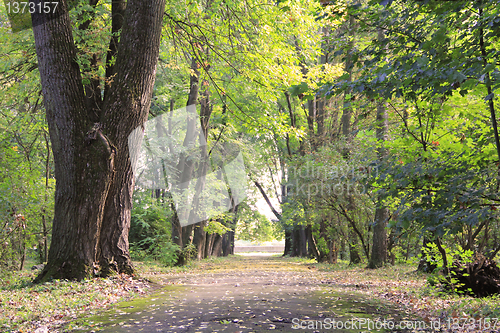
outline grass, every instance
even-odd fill
[[[73,282],[62,280],[56,280],[42,284],[31,284],[32,279],[36,276],[31,272],[24,271],[5,274],[0,282],[0,332],[34,332],[36,328],[47,327],[51,332],[55,331],[66,323],[84,315],[95,313],[99,310],[108,308],[112,304],[145,293],[148,287],[143,281],[119,276],[104,279],[100,278],[78,282]]]
[[[328,274],[330,284],[339,290],[354,290],[371,295],[375,295],[400,305],[403,309],[425,319],[438,318],[463,318],[467,317],[476,319],[493,318],[500,318],[500,295],[482,298],[476,298],[444,292],[439,286],[430,286],[427,282],[428,274],[417,272],[415,265],[403,264],[398,264],[394,266],[388,266],[376,270],[366,269],[364,264],[349,266],[348,262],[342,261],[335,265],[312,263],[308,265]]]

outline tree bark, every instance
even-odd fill
[[[88,114],[79,66],[75,63],[76,53],[66,1],[61,1],[53,13],[32,14],[33,29],[47,120],[54,158],[56,184],[52,242],[49,252],[47,264],[35,281],[43,281],[52,277],[59,279],[82,279],[93,276],[96,259],[97,243],[106,196],[109,189],[115,153],[110,145],[103,136],[100,128],[94,128]],[[36,0],[36,5],[42,1]]]
[[[301,256],[300,255],[300,242],[298,230],[295,225],[291,233],[291,251],[290,255],[293,257]]]
[[[319,252],[315,242],[313,234],[311,224],[306,227],[305,233],[306,232],[307,241],[308,255],[315,258],[319,262],[323,262],[320,252]]]
[[[387,233],[386,229],[389,216],[388,208],[383,206],[381,201],[379,199],[378,205],[381,205],[381,206],[376,208],[375,214],[375,218],[373,230],[373,237],[372,250],[369,263],[367,268],[377,268],[381,267],[386,263],[387,259]]]
[[[224,235],[225,237],[223,238],[222,251],[223,251],[222,255],[224,256],[228,256],[234,254],[234,231],[232,230],[233,231],[229,231]]]
[[[213,234],[207,234],[206,237],[205,246],[205,250],[204,257],[207,258],[211,255],[213,240],[213,239],[215,235]]]
[[[338,250],[337,250],[335,242],[334,243],[333,239],[329,239],[331,240],[328,240],[328,246],[329,250],[328,257],[328,262],[331,264],[336,264],[337,262]]]
[[[230,226],[232,230],[227,232],[224,236],[222,246],[223,256],[226,256],[234,254],[234,249],[235,233],[236,225],[238,217],[239,204],[235,205],[234,205],[232,210],[233,216],[233,220],[231,226]]]
[[[95,122],[96,107],[87,104],[79,67],[76,62],[76,49],[73,39],[66,1],[60,1],[54,13],[32,14],[33,28],[50,137],[53,149],[56,182],[55,207],[51,245],[47,265],[35,281],[44,281],[51,278],[68,279],[83,279],[99,274],[99,264],[104,268],[102,273],[107,274],[111,268],[130,273],[132,269],[128,252],[128,233],[133,182],[128,151],[128,135],[146,120],[153,88],[158,55],[165,0],[152,0],[147,2],[129,0],[117,55],[113,83],[100,111],[99,122]],[[34,0],[38,4],[42,0]]]
[[[114,68],[116,74],[113,85],[105,99],[103,107],[104,113],[104,127],[111,142],[116,142],[117,155],[115,161],[115,172],[106,203],[100,241],[99,263],[103,274],[107,275],[112,270],[122,273],[131,274],[133,270],[128,248],[128,236],[130,225],[134,180],[129,153],[128,138],[131,132],[146,121],[149,111],[154,84],[159,50],[165,0],[152,0],[147,2],[137,1],[128,1]]]
[[[303,225],[301,225],[300,224],[299,229],[300,248],[299,254],[301,257],[305,257],[308,255],[307,248],[307,239],[305,229]]]
[[[213,241],[211,257],[218,257],[222,255],[222,246],[223,236],[219,235],[220,234],[215,234],[214,237],[214,241]]]
[[[205,258],[205,252],[206,232],[204,229],[205,225],[205,221],[201,221],[203,222],[196,223],[194,226],[193,244],[195,245],[197,253],[197,259],[200,260]]]
[[[285,230],[285,243],[283,256],[292,255],[292,241],[293,235],[291,231],[289,230]]]

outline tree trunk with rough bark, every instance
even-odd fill
[[[233,219],[231,225],[229,226],[232,230],[227,232],[224,236],[223,238],[222,249],[222,256],[226,256],[234,254],[234,247],[235,235],[236,225],[238,217],[239,204],[236,205],[235,206],[233,202],[232,214],[233,212]]]
[[[133,189],[127,145],[129,133],[144,122],[148,113],[154,82],[165,0],[152,0],[147,2],[129,0],[115,62],[114,80],[108,94],[99,109],[89,102],[85,92],[80,69],[76,61],[77,55],[66,1],[60,1],[54,13],[32,14],[33,29],[48,125],[54,158],[56,186],[52,240],[47,264],[35,281],[41,282],[51,278],[64,279],[82,279],[110,271],[105,268],[101,273],[99,265],[130,274],[132,268],[128,251],[128,229],[130,225],[131,194]],[[107,205],[110,201],[116,203],[116,208]],[[35,0],[36,4],[43,2]]]
[[[205,258],[205,244],[207,240],[207,234],[204,228],[207,222],[203,221],[196,224],[195,224],[194,228],[193,243],[195,245],[197,253],[197,259],[200,260]]]
[[[322,262],[323,260],[321,254],[316,245],[316,242],[313,235],[311,225],[308,225],[305,230],[307,239],[307,243],[308,253],[309,257],[314,257],[318,262]]]
[[[234,254],[234,238],[235,232],[233,231],[228,231],[224,236],[222,247],[223,254],[221,255],[226,256]]]
[[[222,246],[223,236],[216,234],[214,238],[214,241],[212,246],[212,250],[211,257],[220,257],[222,254]]]
[[[369,263],[367,268],[377,268],[381,267],[386,263],[387,259],[387,233],[386,229],[389,216],[389,212],[387,207],[382,206],[382,202],[379,200],[378,204],[381,207],[377,207],[375,213],[375,221],[373,229],[373,237],[372,250]]]

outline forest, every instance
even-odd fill
[[[497,266],[500,249],[500,143],[497,120],[500,80],[500,1],[364,0],[182,0],[90,0],[28,1],[3,0],[0,13],[0,278],[42,264],[31,278],[36,283],[138,274],[134,262],[151,260],[168,267],[181,267],[208,258],[232,256],[236,240],[284,240],[284,257],[311,259],[319,264],[385,269],[403,264],[427,275],[427,283],[452,293],[483,297],[500,293],[500,270]],[[256,201],[262,197],[273,218],[264,216]]]

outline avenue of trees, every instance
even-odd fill
[[[133,255],[152,256],[168,264],[184,264],[187,260],[232,254],[237,226],[251,239],[248,220],[261,221],[262,228],[252,234],[285,234],[285,255],[313,257],[320,262],[336,263],[339,258],[377,268],[388,263],[418,261],[423,269],[438,267],[445,272],[472,257],[493,260],[500,250],[499,200],[500,146],[497,124],[498,89],[500,85],[500,2],[492,0],[462,1],[326,1],[200,0],[178,2],[167,0],[60,0],[55,13],[32,15],[33,28],[12,32],[5,7],[1,7],[0,48],[0,138],[0,266],[22,268],[28,254],[47,264],[37,280],[56,278],[80,279],[114,272],[133,273],[129,247]],[[189,150],[199,138],[187,129],[181,153],[175,157],[174,179],[162,188],[148,189],[135,185],[128,147],[128,136],[146,120],[195,104],[201,135],[208,144],[198,151]],[[242,152],[248,184],[246,201],[232,204],[229,211],[183,227],[178,217],[186,212],[172,200],[172,183],[191,184],[199,193],[209,186],[194,176],[207,173],[208,158],[214,168],[235,152]],[[255,212],[255,197],[264,196],[275,217],[272,222]]]

